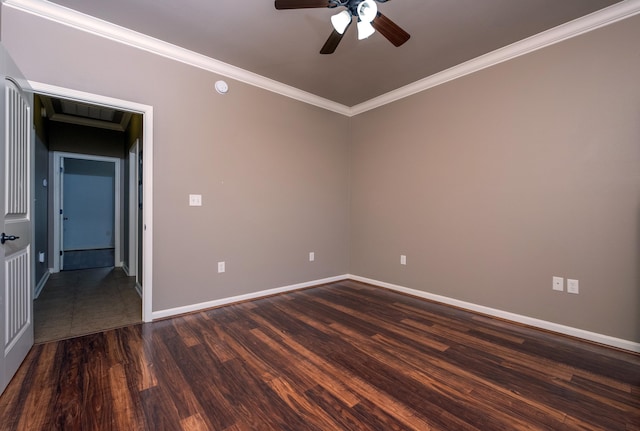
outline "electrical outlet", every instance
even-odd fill
[[[218,273],[224,273],[225,271],[225,263],[223,260],[222,262],[218,262]]]
[[[406,255],[401,255],[400,258],[400,264],[403,265],[407,265],[407,260]]]
[[[563,277],[560,277],[554,276],[552,280],[552,289],[556,291],[564,291],[564,281]]]
[[[575,294],[579,294],[579,281],[575,279],[567,279],[567,292],[570,293]]]
[[[315,260],[315,254],[314,252],[310,252],[309,255],[309,261],[312,262]]]

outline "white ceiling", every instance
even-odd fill
[[[58,4],[207,56],[340,104],[351,107],[474,58],[620,2],[620,0],[392,0],[378,5],[381,12],[411,34],[411,40],[397,49],[379,33],[363,41],[357,41],[355,26],[351,26],[334,55],[320,55],[319,51],[332,30],[329,18],[339,10],[326,8],[276,11],[272,0],[127,0],[52,0]]]

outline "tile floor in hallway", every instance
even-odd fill
[[[121,268],[100,268],[96,269],[60,272],[51,275],[40,295],[34,302],[34,334],[36,343],[40,343],[74,337],[141,322],[141,299],[135,288],[135,278],[127,276]]]

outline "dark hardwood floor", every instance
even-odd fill
[[[516,325],[351,281],[347,281],[225,307],[150,324],[141,324],[72,339],[35,346],[0,400],[0,430],[222,430],[227,431],[258,430],[422,430],[640,430],[640,356]]]

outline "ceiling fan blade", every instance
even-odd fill
[[[275,0],[275,8],[279,10],[290,9],[313,8],[318,8],[329,7],[329,0]]]
[[[342,34],[334,29],[329,37],[320,51],[320,54],[330,54],[334,53],[342,38],[344,34],[344,31]],[[346,33],[346,28],[345,31]]]
[[[400,46],[410,39],[410,35],[396,24],[380,12],[378,12],[376,18],[373,20],[372,25],[376,31],[380,32],[385,37],[396,47]]]

